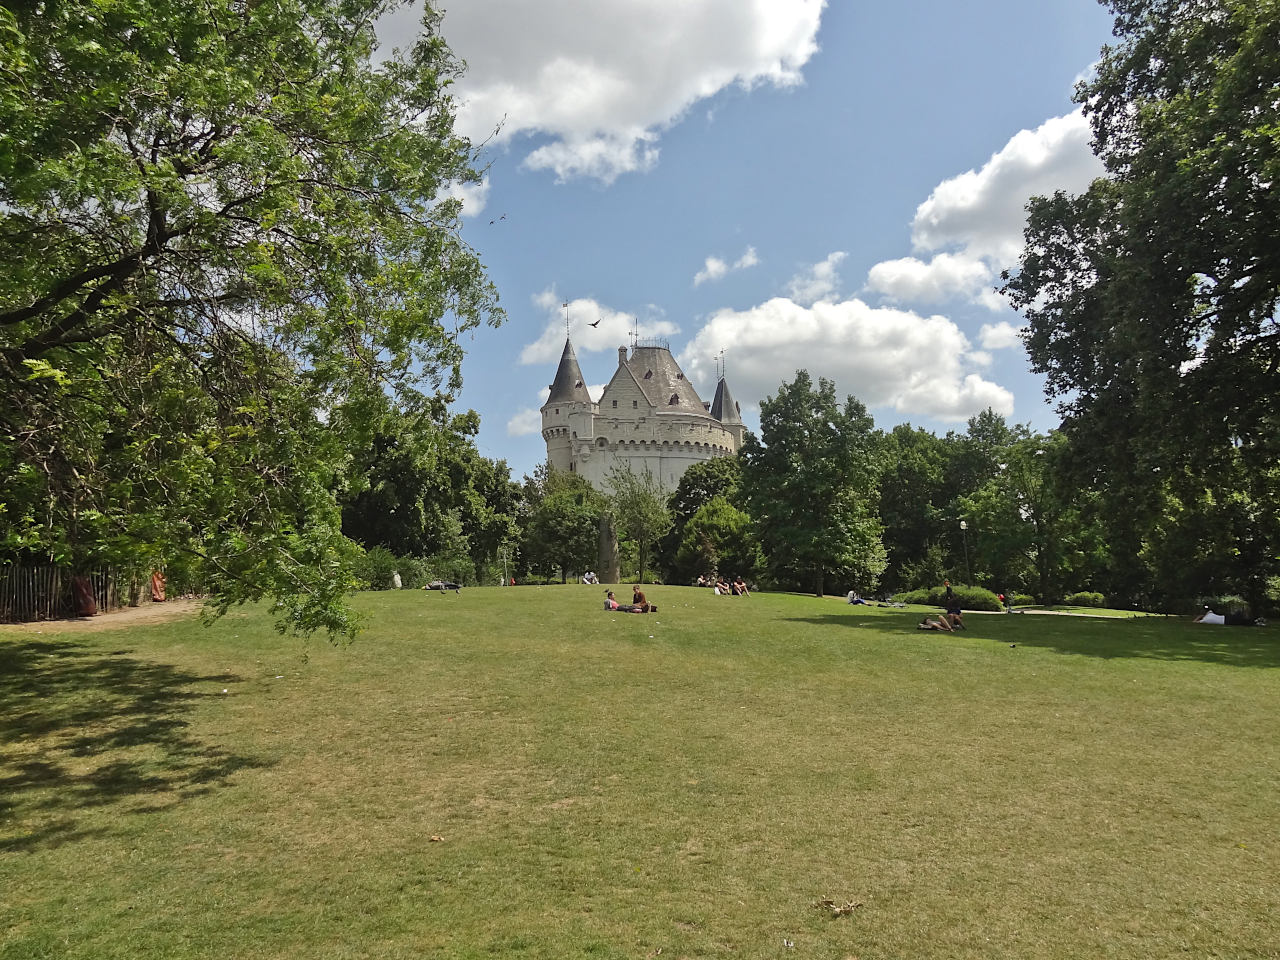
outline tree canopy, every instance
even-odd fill
[[[1144,533],[1167,521],[1168,496],[1184,504],[1242,496],[1252,504],[1274,503],[1280,491],[1274,466],[1280,453],[1280,321],[1280,246],[1276,234],[1280,209],[1280,3],[1275,0],[1111,0],[1117,43],[1105,49],[1093,77],[1076,88],[1107,173],[1080,196],[1060,194],[1031,201],[1021,265],[1003,287],[1028,320],[1027,344],[1034,369],[1047,374],[1049,390],[1060,399],[1078,481],[1113,492],[1126,507],[1116,518],[1138,528],[1122,538],[1139,550]],[[1254,553],[1276,555],[1275,510],[1261,513],[1250,534],[1272,544]]]
[[[833,383],[821,378],[815,387],[807,371],[801,370],[790,384],[783,383],[775,397],[766,398],[761,405],[761,437],[749,433],[742,447],[742,490],[772,571],[780,581],[805,582],[821,597],[828,572],[848,577],[870,592],[886,563],[877,508],[878,472],[872,419],[859,401],[849,396],[842,407],[838,404]]]
[[[166,0],[71,0],[0,7],[0,259],[0,490],[0,549],[9,557],[47,557],[81,566],[110,562],[155,563],[182,554],[199,563],[219,605],[274,594],[287,626],[351,632],[339,599],[349,583],[349,543],[340,535],[336,496],[345,483],[347,447],[367,445],[387,401],[409,412],[451,397],[460,385],[460,331],[502,318],[478,259],[461,238],[460,207],[449,188],[477,179],[470,144],[455,135],[448,87],[461,69],[438,32],[440,16],[428,3],[420,39],[407,51],[374,63],[374,21],[395,4],[387,0],[213,0],[195,6]]]

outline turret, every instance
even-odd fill
[[[573,414],[591,411],[592,402],[570,340],[567,338],[554,380],[549,386],[549,397],[541,408],[544,439],[547,444],[548,460],[554,469],[564,471],[572,470],[572,442],[574,438]]]
[[[736,445],[741,446],[745,430],[740,414],[740,407],[732,396],[725,378],[721,377],[718,383],[714,399],[710,409],[710,415],[717,420],[735,437]]]

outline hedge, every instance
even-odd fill
[[[984,588],[959,584],[952,584],[953,594],[962,609],[981,611],[1000,611],[1002,607],[995,593]],[[944,607],[945,588],[938,586],[896,594],[892,598],[895,602]]]

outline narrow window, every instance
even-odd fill
[[[617,408],[618,405],[617,400],[613,400],[612,403],[612,408]]]

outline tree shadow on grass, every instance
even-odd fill
[[[1243,667],[1280,668],[1280,632],[1274,627],[1231,627],[1198,624],[1164,617],[1107,618],[1014,613],[1010,614],[967,614],[967,629],[961,635],[1053,650],[1060,653],[1104,658],[1143,658],[1175,661],[1183,660]],[[788,619],[823,626],[861,629],[896,634],[915,631],[924,613],[878,611],[871,615],[854,611]]]
[[[218,690],[238,681],[232,676],[201,676],[166,665],[131,658],[125,650],[107,653],[73,642],[13,638],[0,641],[0,851],[29,851],[107,832],[113,815],[153,812],[224,786],[233,772],[267,765],[262,761],[222,750],[191,735],[187,717],[199,699],[217,694],[197,692],[200,684],[218,684]]]

